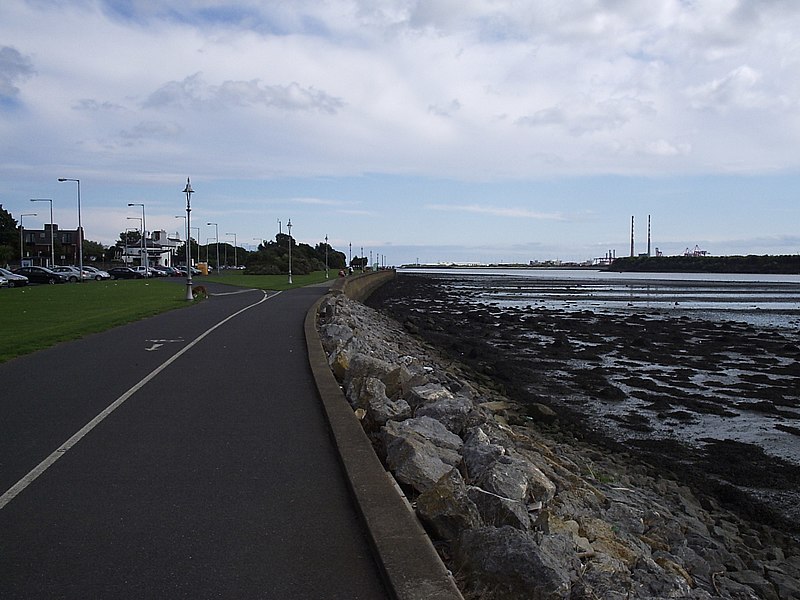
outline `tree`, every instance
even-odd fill
[[[19,231],[17,222],[8,211],[4,210],[0,203],[0,264],[7,264],[16,257],[19,257]]]

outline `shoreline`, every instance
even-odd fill
[[[339,295],[325,300],[318,325],[329,364],[382,461],[400,484],[466,598],[568,598],[641,599],[657,597],[707,598],[793,598],[800,594],[800,559],[797,544],[778,530],[744,521],[709,498],[696,497],[688,487],[657,473],[628,454],[610,453],[552,424],[557,414],[538,404],[535,414],[507,397],[492,378],[403,332],[403,325],[374,310]]]
[[[596,315],[538,308],[518,309],[478,307],[453,293],[448,294],[419,277],[403,277],[378,291],[367,303],[386,312],[411,331],[471,368],[483,382],[494,386],[525,407],[539,402],[558,412],[562,429],[601,446],[631,454],[667,473],[677,474],[697,491],[715,498],[754,521],[782,528],[800,537],[800,404],[795,387],[800,377],[800,351],[796,337],[770,341],[759,328],[746,325],[709,323],[686,316],[662,318],[638,314]],[[723,435],[714,440],[703,434],[702,423],[726,426],[742,421],[740,442]],[[776,435],[794,445],[786,460],[765,453],[757,444]],[[738,359],[752,364],[752,370],[734,382],[718,376],[736,367]],[[745,425],[762,423],[762,416],[783,423],[771,433],[760,429],[748,435]],[[683,443],[695,435],[695,443]],[[774,369],[771,360],[783,365]]]

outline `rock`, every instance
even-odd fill
[[[428,417],[420,417],[398,422],[389,420],[382,430],[388,465],[398,480],[413,487],[416,491],[423,492],[429,489],[444,475],[461,462],[461,457],[458,452],[462,444],[461,439],[450,432],[441,424]]]
[[[499,527],[483,527],[465,531],[460,537],[455,558],[457,566],[475,577],[477,589],[494,589],[496,598],[525,598],[533,600],[546,600],[567,598],[570,588],[570,579],[562,564],[537,544],[533,537],[509,526]]]
[[[467,438],[462,450],[469,479],[474,481],[480,478],[487,468],[505,454],[505,448],[501,445],[492,443],[487,435],[480,427],[476,427]]]
[[[386,394],[386,387],[383,382],[375,378],[370,377],[365,380],[361,388],[357,405],[366,410],[365,428],[371,431],[377,431],[390,420],[401,421],[411,416],[411,408],[405,400],[401,399],[393,401]]]
[[[468,398],[461,396],[449,397],[445,397],[437,401],[419,406],[416,412],[416,416],[428,416],[440,422],[450,431],[458,435],[462,433],[468,419],[469,414],[473,407],[472,403]]]
[[[461,475],[457,469],[451,469],[448,473],[441,477],[431,488],[424,492],[417,498],[416,505],[417,512],[421,519],[438,539],[449,540],[457,539],[461,532],[481,525],[481,519],[478,509],[468,495],[466,486]]]
[[[411,388],[408,400],[413,407],[417,407],[421,405],[433,403],[441,400],[454,398],[453,393],[439,383],[429,383],[421,386],[416,386]]]
[[[529,530],[531,526],[531,520],[525,503],[521,500],[513,500],[499,496],[475,486],[470,486],[467,491],[468,496],[477,508],[481,518],[485,524],[498,527],[506,525],[525,531]]]
[[[758,572],[750,570],[745,570],[728,573],[728,577],[734,581],[750,588],[755,592],[756,596],[765,600],[781,600],[774,586],[764,578],[762,574]]]
[[[557,421],[558,419],[557,413],[547,406],[540,403],[532,403],[528,409],[528,415],[536,422],[547,424],[551,424]]]

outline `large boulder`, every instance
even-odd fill
[[[450,397],[444,397],[431,403],[419,406],[416,412],[416,416],[428,416],[440,422],[449,430],[458,435],[462,433],[467,422],[470,413],[473,409],[473,405],[471,400],[463,396],[452,396]]]
[[[412,387],[408,396],[408,400],[410,405],[415,408],[422,405],[429,404],[442,400],[455,398],[453,393],[439,383],[428,383],[424,385]]]
[[[480,427],[476,427],[466,439],[462,451],[469,480],[476,480],[480,478],[487,468],[505,454],[505,448],[501,445],[492,443],[489,437]]]
[[[525,502],[521,500],[512,500],[487,491],[475,486],[469,486],[467,493],[469,498],[475,505],[484,523],[496,526],[508,525],[527,532],[531,526],[531,520]]]
[[[440,423],[428,417],[419,417],[398,422],[389,420],[382,430],[387,464],[397,479],[420,492],[428,490],[444,475],[461,462],[459,451],[463,444],[460,438],[448,430]]]
[[[513,599],[520,598],[535,600],[555,600],[569,597],[570,585],[570,572],[550,550],[537,544],[532,536],[509,526],[498,527],[482,527],[464,531],[459,539],[455,557],[458,568],[471,574],[477,586],[494,590],[493,598]]]
[[[407,402],[401,398],[395,401],[390,399],[386,393],[386,385],[380,380],[369,376],[362,384],[356,404],[356,408],[363,408],[366,414],[364,419],[365,427],[371,431],[377,431],[390,420],[401,421],[411,416],[411,409]]]
[[[468,495],[466,486],[458,469],[453,468],[431,487],[417,498],[416,505],[417,512],[420,518],[438,539],[449,540],[457,539],[461,532],[481,525],[481,519],[477,508]]]

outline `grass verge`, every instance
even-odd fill
[[[190,305],[185,300],[185,288],[165,281],[118,280],[114,281],[90,282],[82,284],[40,285],[0,290],[0,329],[2,340],[0,347],[0,363],[42,349],[63,341],[71,340],[169,310]]]
[[[146,281],[138,280],[121,280],[58,285],[34,285],[0,290],[0,363],[52,346],[60,342],[72,340],[176,308],[191,306],[185,299],[186,288],[171,281],[155,279]],[[243,287],[278,291],[325,282],[325,271],[293,276],[293,284],[289,286],[287,275],[246,275],[236,271],[229,271],[217,276],[196,276],[193,285],[201,285],[205,282],[214,282]]]

